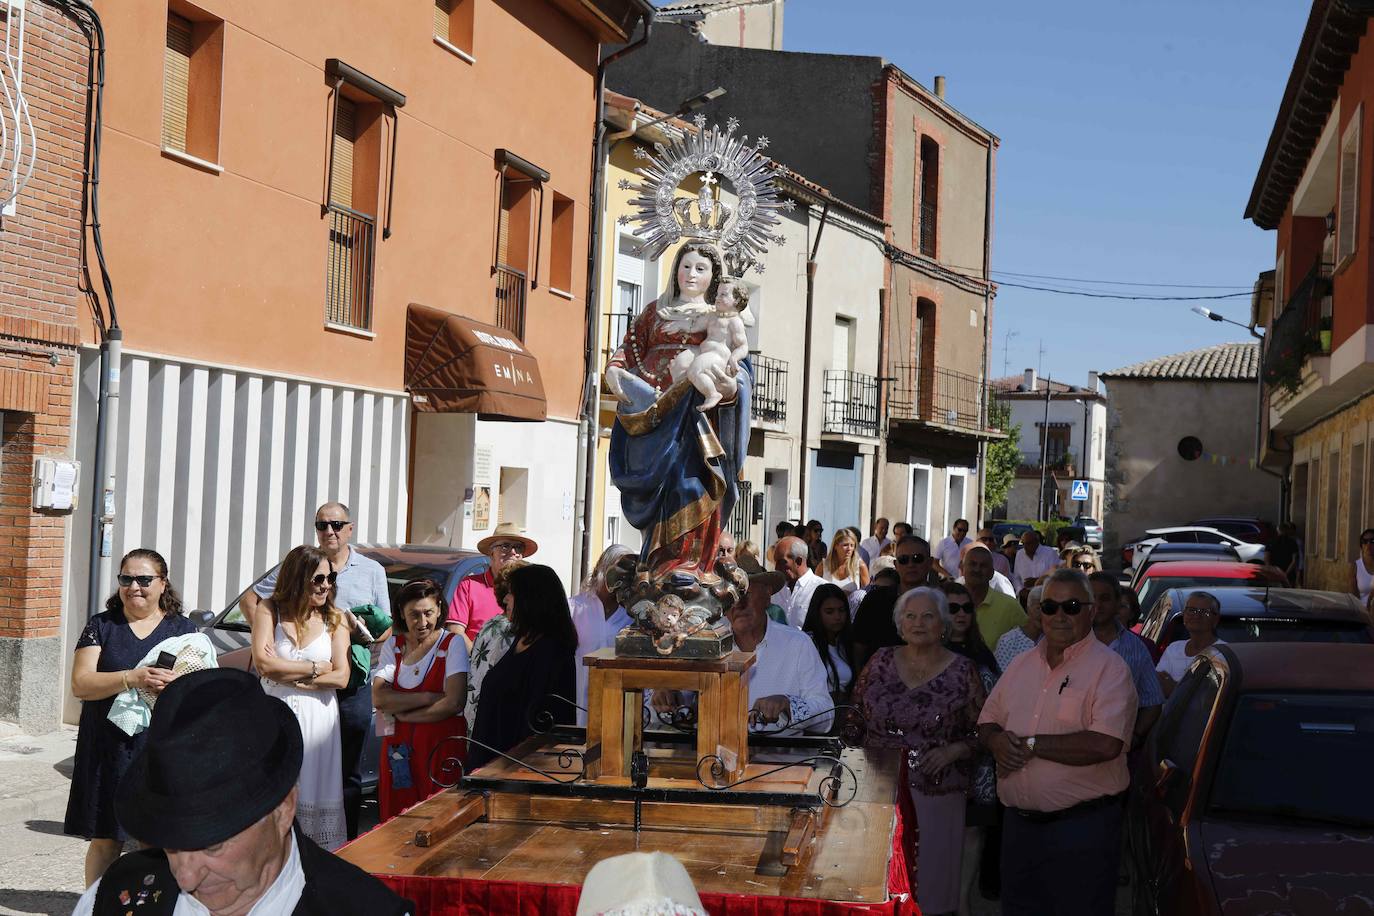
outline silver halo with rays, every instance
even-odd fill
[[[738,120],[730,117],[724,132],[716,124],[708,129],[703,115],[695,116],[696,132],[685,131],[669,144],[655,143],[655,154],[639,146],[634,155],[647,163],[634,171],[643,179],[637,183],[622,178],[618,187],[638,193],[629,203],[638,212],[618,218],[621,225],[640,224],[633,233],[644,241],[644,257],[653,260],[678,241],[704,241],[717,244],[731,276],[742,277],[751,267],[762,273],[762,264],[756,264],[771,243],[783,244],[784,239],[769,232],[780,225],[778,210],[791,211],[795,205],[791,199],[780,200],[771,176],[775,168],[761,152],[768,144],[767,137],[759,137],[751,144],[746,136],[737,136]],[[697,198],[677,198],[676,191],[689,176],[702,172],[702,185]],[[731,183],[739,200],[733,209],[719,200],[717,173]]]

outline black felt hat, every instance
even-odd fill
[[[303,738],[296,717],[284,702],[265,693],[257,678],[239,669],[214,668],[181,675],[164,690],[155,706],[144,749],[133,759],[115,794],[116,815],[126,833],[155,847],[183,850],[201,850],[237,835],[272,811],[296,784],[302,764]]]

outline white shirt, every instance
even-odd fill
[[[873,560],[880,556],[882,549],[891,543],[891,538],[885,537],[880,540],[873,535],[862,540],[858,548],[865,563],[871,567]]]
[[[835,644],[827,647],[831,661],[834,666],[839,683],[835,687],[835,691],[841,691],[852,685],[853,671],[848,661],[847,662]]]
[[[790,721],[798,721],[831,709],[833,705],[828,689],[827,673],[810,635],[792,627],[782,625],[770,619],[762,641],[755,647],[756,661],[746,674],[748,682],[748,700],[750,707],[760,698],[777,695],[787,696],[791,705]],[[805,731],[824,732],[830,728],[832,716],[825,716],[807,724]],[[777,729],[768,727],[760,730],[772,732]],[[785,728],[781,733],[791,733]]]
[[[583,657],[600,649],[614,646],[616,637],[621,630],[632,623],[632,619],[624,607],[618,607],[608,619],[600,598],[593,593],[584,591],[572,597],[569,602],[572,619],[578,636],[575,671],[578,704],[588,709],[589,670],[582,662]],[[577,712],[577,725],[586,725],[587,714],[581,708]]]
[[[388,639],[381,652],[378,666],[372,673],[371,680],[382,680],[408,690],[416,689],[422,684],[437,660],[442,659],[445,666],[444,681],[458,674],[469,673],[469,661],[465,642],[460,635],[448,640],[447,646],[440,655],[440,646],[444,641],[442,635],[422,658],[412,665],[401,660],[398,666],[398,635]]]
[[[1156,670],[1167,674],[1176,682],[1180,682],[1197,656],[1188,656],[1185,651],[1187,637],[1170,643],[1163,652],[1160,660],[1156,666]],[[1214,645],[1225,645],[1225,640],[1216,639]]]
[[[1027,580],[1032,578],[1039,579],[1049,574],[1058,565],[1060,558],[1058,552],[1041,545],[1037,550],[1033,558],[1028,556],[1024,548],[1017,552],[1014,568],[1015,577],[1023,583]]]
[[[999,572],[995,571],[990,581],[990,589],[1001,592],[1011,597],[1016,598],[1017,594],[1010,580]],[[966,584],[965,577],[961,576],[956,580],[959,584]]]
[[[774,598],[775,603],[779,604],[786,613],[788,623],[792,626],[800,629],[804,623],[815,589],[825,581],[808,568],[797,581],[781,590]]]
[[[247,916],[274,916],[291,913],[298,904],[306,883],[293,830],[289,837],[290,850],[287,860],[278,876],[248,912]],[[209,916],[210,911],[190,894],[183,892],[178,897],[172,916]],[[99,879],[80,896],[72,916],[91,916],[100,883]]]
[[[962,548],[972,542],[971,538],[966,536],[962,541],[956,542],[952,536],[947,536],[936,545],[933,552],[935,557],[941,564],[949,576],[954,577],[959,575]]]

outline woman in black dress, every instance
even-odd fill
[[[550,567],[532,564],[517,570],[507,579],[513,607],[512,620],[514,644],[487,673],[481,690],[468,758],[470,767],[480,767],[495,756],[481,744],[505,753],[533,732],[533,725],[546,713],[559,723],[574,723],[576,710],[568,701],[576,697],[575,675],[576,631],[571,619],[566,592],[556,573]]]
[[[90,840],[85,862],[85,879],[88,887],[115,861],[128,837],[117,822],[114,809],[114,795],[120,779],[146,739],[146,730],[130,737],[107,719],[115,696],[128,688],[144,688],[157,694],[174,679],[171,670],[137,665],[151,649],[164,639],[193,633],[197,627],[182,615],[181,599],[169,580],[165,558],[151,549],[137,549],[126,554],[120,562],[117,591],[106,601],[105,610],[91,618],[76,644],[72,673],[72,691],[82,704],[73,774],[63,832]]]

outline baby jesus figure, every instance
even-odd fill
[[[669,371],[674,383],[685,377],[705,398],[697,410],[704,412],[716,406],[727,396],[733,398],[738,390],[737,378],[741,361],[748,355],[748,344],[744,322],[740,315],[748,308],[748,290],[741,284],[725,279],[719,286],[714,304],[715,311],[704,318],[706,337],[696,348],[685,348],[670,362]]]

